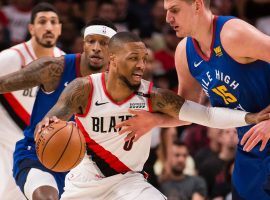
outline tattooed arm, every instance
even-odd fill
[[[41,85],[43,86],[44,90],[49,92],[55,90],[59,82],[64,69],[64,56],[55,58],[51,57],[45,57],[34,61],[29,64],[22,69],[13,73],[0,77],[0,93],[4,93],[29,88]]]
[[[75,114],[83,114],[86,110],[87,105],[90,92],[92,89],[92,85],[89,84],[89,80],[87,76],[83,78],[78,78],[73,81],[65,88],[54,107],[48,112],[41,122],[38,123],[36,127],[35,134],[40,132],[43,127],[47,127],[50,123],[55,122],[56,122],[60,119],[66,121],[67,121]]]
[[[89,84],[89,80],[88,76],[83,78],[78,78],[71,82],[64,90],[57,102],[51,110],[47,113],[46,117],[51,117],[55,116],[58,118],[66,121],[70,119],[72,115],[77,114],[83,114],[85,111],[87,106],[88,100],[89,95],[92,88],[92,85]]]
[[[247,113],[243,111],[235,110],[226,108],[214,107],[206,107],[197,103],[190,101],[185,101],[185,99],[177,95],[170,90],[162,89],[154,89],[151,95],[152,105],[154,112],[160,112],[171,116],[177,119],[191,122],[214,128],[228,128],[244,126],[248,124],[258,123],[258,122],[269,119],[270,106],[258,113]]]

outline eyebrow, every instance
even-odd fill
[[[174,5],[170,7],[166,10],[169,10],[173,9],[177,7],[177,5]]]
[[[36,19],[47,19],[47,17],[43,16],[41,16]],[[54,16],[50,17],[48,18],[50,19],[58,19],[58,17]]]

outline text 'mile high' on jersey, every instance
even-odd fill
[[[241,64],[232,59],[224,49],[221,42],[220,35],[224,24],[228,21],[235,19],[232,17],[216,16],[213,23],[213,38],[211,48],[211,54],[209,58],[203,55],[196,41],[191,38],[187,38],[186,51],[189,69],[192,75],[201,85],[205,93],[210,99],[212,106],[225,107],[252,112],[258,112],[270,104],[270,64],[266,62],[258,60],[248,64]],[[270,175],[270,157],[269,150],[270,144],[268,144],[264,151],[260,153],[258,145],[249,153],[243,151],[242,147],[239,143],[238,145],[233,176],[233,184],[237,191],[238,195],[247,199],[269,199],[270,197],[267,193],[270,192],[270,182],[267,180]],[[251,126],[238,128],[238,136],[240,141],[244,134],[249,130]],[[255,45],[253,50],[256,51]]]

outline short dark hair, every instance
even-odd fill
[[[117,51],[122,48],[122,45],[126,43],[135,42],[143,42],[140,37],[135,34],[131,32],[118,32],[110,39],[109,44],[109,48],[111,52],[113,52]]]
[[[109,21],[102,18],[95,18],[93,19],[86,24],[85,28],[89,26],[96,25],[101,25],[106,26],[111,28],[117,32],[117,29],[113,23]]]
[[[188,149],[187,145],[183,142],[179,140],[174,140],[173,142],[173,146],[174,145],[178,147],[186,147]]]
[[[40,3],[35,6],[32,10],[31,14],[31,18],[30,23],[33,24],[36,17],[37,13],[42,12],[49,12],[49,11],[53,12],[57,14],[57,16],[59,16],[58,13],[57,9],[51,4],[44,2],[42,3]]]

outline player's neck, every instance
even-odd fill
[[[54,56],[54,47],[50,48],[45,48],[39,44],[32,38],[31,40],[31,44],[32,46],[36,57],[39,58],[49,56]]]
[[[115,78],[110,72],[105,74],[105,80],[107,92],[108,92],[115,102],[120,102],[126,99],[131,96],[134,92],[134,91],[127,87],[127,85],[120,80]]]
[[[210,56],[211,52],[211,45],[213,37],[214,21],[214,15],[209,11],[210,12],[205,12],[205,14],[201,17],[200,18],[197,25],[194,29],[191,36],[193,38],[197,41],[200,48],[203,53],[208,57]]]

